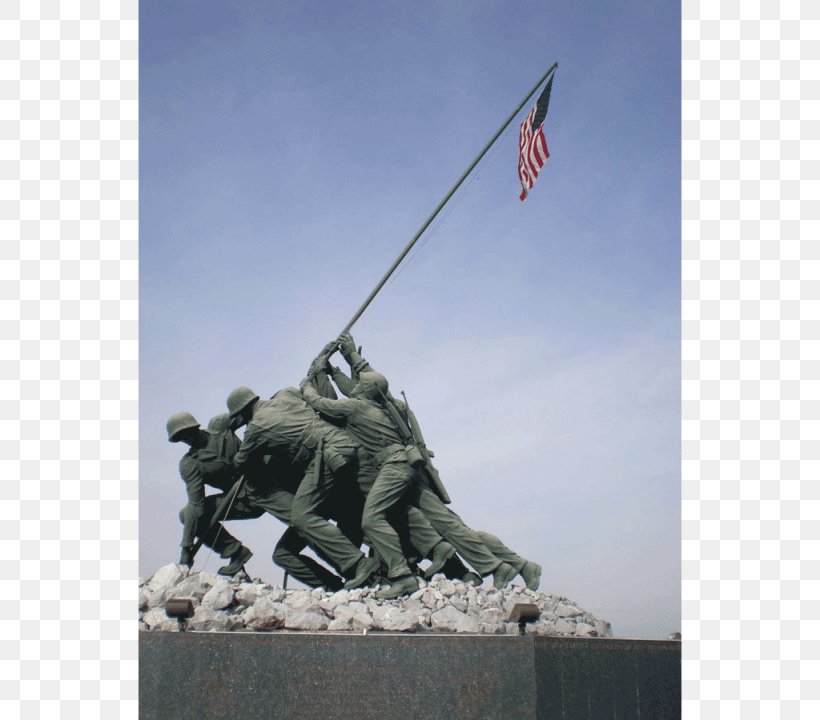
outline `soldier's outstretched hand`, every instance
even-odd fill
[[[336,350],[339,344],[337,340],[332,340],[325,345],[322,349],[317,357],[327,356],[328,357],[332,355]]]
[[[311,378],[318,374],[325,372],[329,363],[329,359],[336,350],[338,344],[335,340],[326,344],[312,362],[308,370],[307,378]]]
[[[344,332],[338,336],[336,341],[338,344],[343,355],[349,355],[356,351],[356,344],[349,332]]]

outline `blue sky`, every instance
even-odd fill
[[[186,408],[206,424],[235,385],[247,384],[265,396],[299,381],[315,353],[345,325],[396,255],[553,59],[559,62],[545,129],[551,156],[526,203],[518,201],[517,128],[525,109],[422,238],[412,257],[352,330],[370,362],[409,395],[457,510],[474,527],[490,531],[544,567],[542,590],[567,596],[611,621],[618,636],[663,637],[680,626],[680,21],[677,3],[294,3],[142,0],[140,7],[140,343],[141,573],[177,558],[184,490],[176,469],[183,448],[166,442],[163,425],[170,414]],[[229,526],[256,552],[248,570],[269,580],[282,581],[269,556],[283,526],[269,517]]]

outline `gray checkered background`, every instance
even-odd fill
[[[137,2],[4,0],[0,5],[0,343],[3,468],[0,579],[0,711],[4,718],[136,718],[137,436]],[[684,715],[691,718],[820,718],[820,645],[818,641],[820,516],[820,334],[818,162],[820,143],[820,2],[683,2],[683,557]]]
[[[1,420],[3,425],[0,586],[0,715],[4,718],[135,718],[137,714],[135,593],[137,561],[137,2],[0,1],[0,273]]]
[[[816,616],[819,584],[812,577],[820,536],[818,517],[818,318],[817,159],[820,2],[741,2],[683,3],[683,427],[683,569],[684,705],[687,718],[820,718]]]

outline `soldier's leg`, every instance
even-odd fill
[[[361,526],[365,495],[358,484],[355,472],[352,468],[344,469],[337,474],[333,492],[320,509],[321,514],[336,521],[337,526],[350,540],[353,545],[359,548],[363,541],[363,534]]]
[[[290,491],[277,486],[270,486],[264,489],[264,493],[260,492],[251,496],[251,502],[263,511],[268,513],[287,525],[292,525],[292,509],[294,497],[294,493]]]
[[[529,561],[517,554],[504,544],[498,537],[483,531],[477,531],[478,535],[491,552],[498,558],[514,567],[523,578],[528,588],[532,590],[537,590],[540,584],[541,566],[535,562]]]
[[[369,577],[370,571],[366,572],[364,563],[367,559],[342,531],[327,520],[322,511],[333,494],[335,478],[324,466],[321,473],[315,473],[316,458],[308,466],[304,477],[294,497],[290,523],[316,548],[349,578],[357,579],[366,574],[365,580]],[[376,563],[367,563],[366,567],[372,570]]]
[[[518,555],[505,545],[502,542],[498,537],[484,531],[475,531],[485,546],[491,551],[494,556],[516,568],[520,573],[527,561],[522,557]]]
[[[209,529],[215,515],[219,501],[224,498],[224,494],[208,495],[205,499],[205,512],[197,524],[196,533],[202,540],[202,544],[215,552],[224,558],[231,557],[244,548],[243,544],[237,539],[219,522]],[[245,517],[258,517],[261,513],[255,515],[241,513],[244,508],[240,506],[236,511],[232,511],[225,519],[245,519]]]
[[[471,529],[456,513],[449,509],[433,491],[427,488],[422,488],[417,495],[416,502],[436,530],[454,547],[461,557],[475,569],[482,577],[493,574],[496,587],[503,587],[518,574],[516,570],[493,554],[482,541],[477,532]]]
[[[401,543],[395,528],[391,526],[388,520],[388,512],[402,501],[413,476],[412,469],[405,463],[386,463],[381,469],[367,497],[363,511],[362,526],[365,536],[387,565],[388,577],[391,580],[411,575],[411,571],[402,551]]]
[[[294,528],[288,527],[278,542],[273,553],[273,561],[290,575],[311,588],[324,587],[334,592],[342,588],[343,582],[338,576],[308,556],[301,554],[308,543]]]
[[[438,572],[442,571],[447,561],[455,555],[455,548],[449,543],[435,530],[430,522],[421,510],[415,506],[406,504],[403,508],[409,543],[418,551],[419,559],[424,558],[431,560],[431,564],[424,573],[426,577],[431,577]]]
[[[313,560],[300,554],[305,545],[311,545],[312,549],[324,560],[339,570],[335,565],[332,559],[326,556],[319,547],[312,545],[295,530],[292,531],[301,538],[302,546],[294,550],[296,543],[291,534],[287,531],[280,541],[286,543],[281,548],[278,543],[273,555],[274,562],[305,584],[310,584],[299,575],[310,577],[310,571],[304,573],[298,569],[294,572],[293,568],[305,566],[304,559],[312,567]],[[255,494],[251,497],[253,504],[289,526],[288,530],[292,530],[292,516],[295,493],[289,489],[271,484],[264,489],[264,493]],[[291,554],[299,555],[294,559]],[[332,575],[329,570],[322,569]]]

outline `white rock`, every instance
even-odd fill
[[[370,629],[373,625],[373,618],[369,611],[365,608],[354,615],[351,622],[353,629]]]
[[[317,631],[328,629],[329,624],[329,619],[323,614],[315,612],[298,610],[296,611],[287,613],[285,623],[285,627],[289,629]]]
[[[431,614],[431,626],[434,631],[479,632],[479,622],[474,618],[451,607],[446,607]]]
[[[226,614],[202,605],[196,608],[194,615],[188,622],[187,628],[191,630],[206,631],[226,631],[231,623]]]
[[[455,584],[447,579],[443,579],[438,582],[437,589],[444,597],[448,597],[454,595],[456,592]]]
[[[153,608],[144,613],[141,620],[150,628],[152,628],[160,622],[166,619],[168,619],[163,608]]]
[[[560,635],[572,635],[575,630],[575,624],[571,622],[564,618],[559,618],[555,623],[555,628],[556,632]]]
[[[299,608],[305,608],[315,604],[314,599],[310,591],[304,590],[297,590],[295,591],[288,591],[283,601],[288,607],[296,609]]]
[[[483,634],[488,634],[495,635],[504,633],[504,624],[499,622],[495,623],[480,622],[479,625],[479,632]]]
[[[575,628],[575,635],[581,637],[586,637],[598,635],[593,625],[588,624],[583,622],[578,622]]]
[[[584,614],[579,608],[569,606],[565,604],[561,603],[555,608],[554,614],[558,617],[573,617]]]
[[[227,608],[233,603],[234,597],[234,591],[229,582],[220,578],[204,596],[202,600],[202,606],[217,610]]]
[[[503,622],[507,619],[499,608],[484,608],[479,613],[479,620],[483,623],[499,623]]]
[[[138,609],[142,611],[149,609],[149,593],[144,589],[140,587],[139,594],[139,600]]]
[[[348,631],[353,630],[352,617],[344,619],[335,619],[330,622],[327,628],[328,631]]]
[[[257,600],[255,604],[242,613],[241,617],[248,628],[258,631],[268,631],[283,627],[286,615],[286,611],[281,603],[276,603],[265,595]]]
[[[245,624],[241,614],[228,614],[226,616],[228,621],[228,625],[227,630],[232,631],[237,631],[245,629]]]
[[[235,590],[235,600],[239,605],[251,607],[262,594],[262,589],[260,585],[251,583],[243,583]]]
[[[411,597],[406,599],[401,603],[401,607],[405,610],[417,614],[421,613],[428,608],[418,599],[414,599],[412,595]]]
[[[504,630],[504,634],[509,635],[519,635],[520,633],[517,623],[504,623],[503,626]]]
[[[335,607],[347,603],[349,600],[350,591],[343,589],[327,596],[320,604],[324,607]]]
[[[200,604],[203,598],[210,588],[214,586],[215,576],[209,573],[203,573],[199,572],[188,576],[172,587],[172,591],[168,596],[179,597],[188,597],[192,599],[196,605]]]
[[[459,611],[466,612],[468,608],[468,604],[465,598],[461,597],[457,595],[453,595],[449,597],[449,604],[459,610]]]
[[[148,590],[146,602],[148,608],[164,608],[164,601],[167,588],[160,587],[152,591]]]
[[[389,631],[400,631],[404,632],[418,630],[419,624],[416,614],[393,607],[379,607],[373,613],[373,628]]]
[[[179,632],[179,626],[178,622],[174,619],[167,618],[154,625],[150,631],[171,632]]]
[[[556,629],[554,622],[542,620],[535,624],[535,631],[537,635],[544,636],[555,636],[559,634]]]
[[[181,569],[181,567],[173,563],[161,567],[156,571],[149,581],[148,586],[150,590],[154,591],[161,588],[166,589],[174,585],[185,576],[186,572]]]

